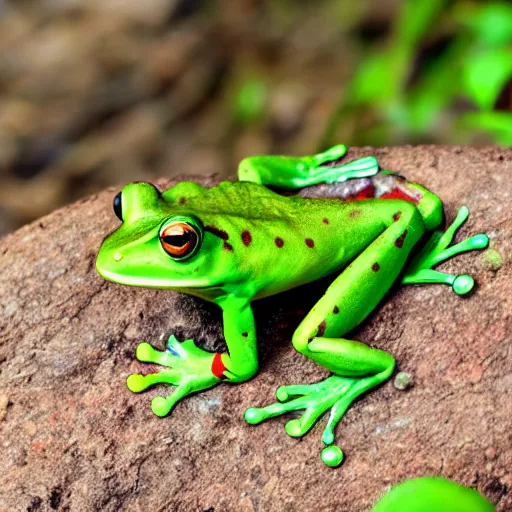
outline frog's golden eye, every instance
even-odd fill
[[[196,230],[193,226],[183,221],[175,221],[164,226],[160,233],[160,241],[163,248],[173,259],[182,259],[192,254],[197,247],[199,240],[198,232]]]

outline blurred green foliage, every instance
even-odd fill
[[[139,0],[107,2],[80,0],[0,0],[0,234],[41,216],[61,205],[110,185],[143,180],[176,173],[232,175],[241,159],[254,154],[309,154],[341,141],[349,146],[413,144],[485,144],[493,142],[512,146],[512,0],[191,0]]]
[[[397,134],[406,133],[409,141],[422,140],[441,126],[451,134],[447,138],[454,142],[461,143],[473,141],[476,133],[486,134],[488,139],[503,145],[512,145],[512,18],[512,3],[502,1],[476,2],[441,0],[404,0],[385,49],[370,48],[367,56],[359,65],[351,81],[344,89],[319,143],[320,149],[334,143],[340,125],[350,119],[357,126],[352,144],[385,144],[397,139]],[[435,55],[418,66],[416,61],[421,50],[434,28],[446,31],[449,36]],[[497,104],[503,94],[505,106],[501,107]]]
[[[257,78],[246,78],[239,87],[235,95],[233,110],[233,116],[235,121],[240,124],[245,125],[260,119],[264,115],[267,99],[267,87],[264,81]]]

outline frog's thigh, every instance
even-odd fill
[[[390,364],[389,355],[382,351],[370,348],[359,342],[339,338],[361,323],[377,305],[395,281],[403,267],[410,252],[424,232],[424,225],[418,212],[414,206],[404,203],[399,220],[390,224],[382,234],[351,263],[333,283],[296,330],[292,340],[294,347],[300,352],[338,375],[351,376],[365,375],[381,371]]]

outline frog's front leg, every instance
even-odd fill
[[[158,351],[147,343],[142,343],[137,347],[136,356],[139,361],[162,366],[162,370],[156,373],[130,375],[127,380],[127,387],[134,392],[141,392],[156,384],[167,384],[176,386],[174,392],[166,397],[158,396],[153,399],[151,404],[153,412],[159,416],[166,416],[178,402],[187,395],[210,388],[223,381],[240,382],[247,380],[253,376],[257,369],[256,338],[253,314],[249,302],[245,300],[226,298],[219,302],[223,310],[224,332],[229,354],[213,354],[198,348],[191,339],[181,343],[173,336],[170,337],[165,351]]]
[[[162,366],[162,370],[156,373],[142,374],[130,374],[127,379],[127,387],[133,392],[141,392],[156,384],[167,384],[176,386],[175,391],[168,397],[156,396],[150,404],[155,415],[162,416],[167,415],[179,400],[192,393],[210,388],[220,382],[220,377],[211,369],[214,368],[215,355],[202,350],[195,346],[193,339],[180,343],[173,335],[169,338],[166,350],[162,352],[155,349],[147,343],[142,343],[137,347],[136,356],[139,361],[152,364]]]
[[[383,220],[388,226],[381,235],[352,262],[333,283],[294,333],[293,344],[298,351],[331,371],[333,375],[322,382],[310,385],[284,386],[278,389],[276,395],[279,402],[265,407],[246,410],[245,418],[249,423],[255,424],[277,415],[300,409],[306,409],[302,417],[288,421],[286,428],[288,434],[295,437],[304,435],[324,413],[330,410],[329,419],[322,438],[327,447],[322,451],[322,459],[328,466],[338,466],[343,458],[341,450],[334,444],[334,429],[352,402],[363,393],[383,382],[391,376],[394,368],[394,358],[384,351],[371,348],[362,343],[338,337],[359,324],[376,306],[397,278],[406,261],[407,256],[424,232],[424,225],[418,212],[414,206],[400,202],[401,215],[398,221],[393,221],[393,212],[391,208]],[[382,214],[382,210],[375,210],[375,216]]]

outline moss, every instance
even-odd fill
[[[501,254],[495,249],[491,248],[484,252],[482,257],[483,257],[486,267],[492,270],[496,271],[500,269],[503,264],[503,258]]]

